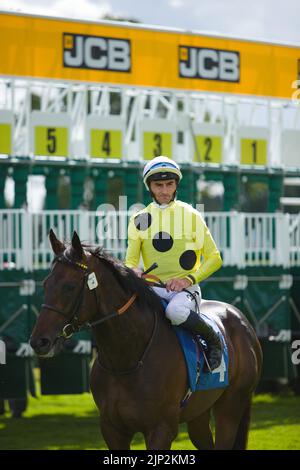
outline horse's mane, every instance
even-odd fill
[[[96,257],[108,267],[126,293],[130,295],[137,294],[137,301],[141,309],[147,307],[158,312],[162,310],[162,303],[159,297],[150,287],[145,281],[137,276],[134,271],[127,267],[121,262],[108,253],[101,247],[97,247],[95,248],[88,245],[82,245],[84,249]]]

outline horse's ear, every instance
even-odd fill
[[[49,239],[54,253],[57,255],[61,254],[65,249],[65,245],[60,241],[57,238],[53,230],[51,228],[49,234]]]
[[[72,247],[77,257],[80,259],[82,258],[84,253],[81,243],[80,239],[76,231],[73,232],[72,243]]]

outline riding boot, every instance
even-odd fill
[[[222,357],[222,344],[220,339],[218,335],[210,325],[203,320],[203,318],[195,312],[191,310],[189,315],[186,321],[179,325],[180,326],[202,337],[206,341],[208,350],[207,354],[207,358],[211,371],[219,367]]]

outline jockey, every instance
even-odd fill
[[[220,339],[211,326],[198,314],[195,299],[198,299],[198,307],[201,301],[201,294],[199,283],[219,269],[222,264],[222,259],[208,228],[200,213],[190,205],[176,199],[177,188],[182,178],[182,174],[177,163],[166,157],[160,156],[151,160],[145,165],[143,173],[143,181],[153,200],[147,207],[131,217],[128,228],[128,245],[125,262],[126,266],[133,269],[140,278],[143,273],[138,267],[142,255],[145,271],[154,263],[158,263],[154,274],[165,283],[166,288],[153,287],[156,293],[162,298],[168,301],[166,315],[173,325],[179,325],[199,335],[206,341],[208,348],[208,360],[211,370],[216,369],[220,364],[222,356],[222,347]]]

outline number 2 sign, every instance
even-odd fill
[[[194,150],[194,161],[204,163],[221,163],[222,159],[222,136],[196,135],[194,142],[195,149]]]

